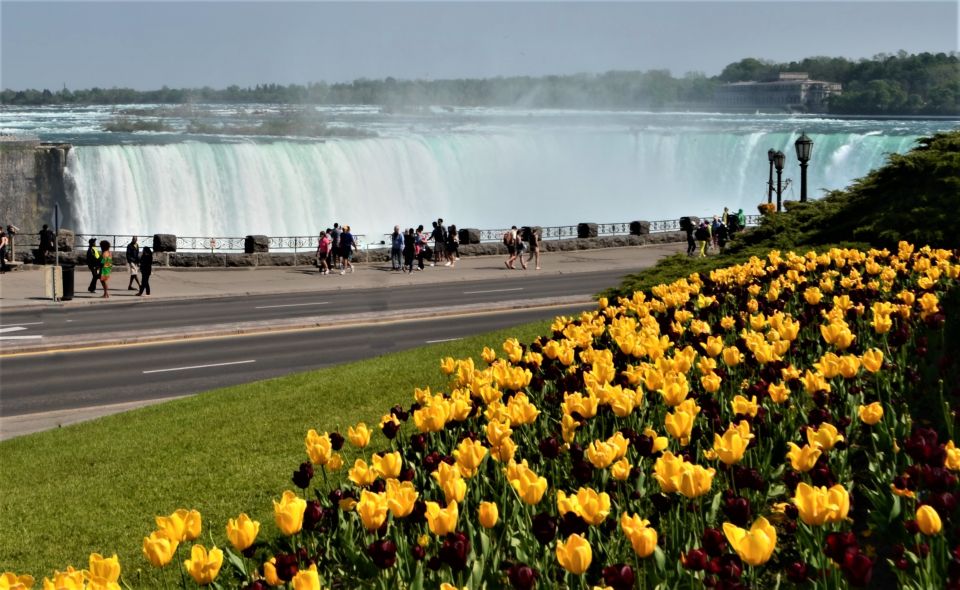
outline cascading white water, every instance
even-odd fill
[[[664,219],[718,213],[725,206],[755,214],[757,204],[766,199],[767,149],[773,147],[789,154],[784,176],[795,179],[784,198],[799,198],[799,171],[792,149],[798,133],[757,131],[746,133],[699,131],[579,130],[575,128],[505,132],[414,133],[371,139],[337,139],[320,142],[287,141],[236,143],[181,142],[162,145],[78,145],[68,167],[74,183],[73,207],[81,233],[168,232],[183,236],[310,235],[336,221],[352,225],[357,233],[386,234],[395,225],[412,226],[440,217],[461,227],[497,228],[513,224],[568,225],[584,221],[605,222]],[[918,136],[869,133],[808,133],[816,143],[809,169],[809,195],[815,199],[823,189],[838,189],[883,163],[887,154],[911,149]]]

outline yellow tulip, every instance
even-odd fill
[[[308,569],[300,569],[291,581],[294,590],[320,590],[321,588],[319,576],[316,565],[312,563]]]
[[[687,498],[696,498],[708,492],[712,485],[713,478],[716,472],[714,468],[706,469],[699,465],[693,465],[687,464],[679,480],[678,491]]]
[[[374,493],[366,490],[362,490],[360,499],[355,508],[366,530],[371,531],[377,530],[382,526],[386,519],[388,510],[388,502],[386,493]]]
[[[767,562],[770,558],[776,545],[777,537],[775,528],[762,516],[754,522],[749,531],[745,530],[730,523],[723,523],[723,531],[729,543],[743,561],[753,566],[758,566]]]
[[[619,449],[614,445],[604,441],[593,441],[586,449],[586,455],[591,464],[598,469],[603,469],[610,466],[618,457],[619,453]]]
[[[330,458],[332,453],[332,443],[327,433],[320,435],[313,429],[309,430],[305,439],[305,446],[308,456],[313,464],[322,465],[326,465]]]
[[[440,366],[441,372],[445,375],[449,375],[453,373],[456,367],[456,361],[451,357],[445,357],[440,360]]]
[[[709,357],[716,357],[723,351],[723,338],[720,336],[711,336],[707,338],[706,343],[701,343],[701,346]]]
[[[328,461],[325,466],[328,470],[332,471],[336,471],[340,470],[343,466],[343,460],[342,456],[338,453],[333,453],[330,457]]]
[[[879,371],[883,363],[883,352],[878,349],[874,348],[864,352],[861,356],[861,362],[863,367],[868,371],[872,373]]]
[[[223,560],[223,551],[215,547],[208,552],[203,545],[194,545],[191,549],[191,558],[184,561],[184,566],[186,570],[198,585],[206,585],[212,583],[219,573]]]
[[[274,557],[263,564],[264,580],[270,585],[275,587],[284,585],[286,583],[278,577],[276,570],[276,558]]]
[[[831,450],[839,442],[844,441],[843,435],[840,435],[836,427],[828,423],[823,423],[815,430],[808,427],[806,432],[808,441],[811,446],[818,446],[825,451]]]
[[[587,523],[595,526],[604,521],[610,512],[611,504],[609,495],[605,492],[598,493],[593,489],[580,487],[576,495],[576,513]]]
[[[941,518],[935,509],[928,505],[924,505],[916,510],[916,521],[920,530],[924,535],[931,536],[938,534],[942,528]]]
[[[179,544],[177,541],[170,538],[165,531],[155,531],[148,537],[144,537],[142,550],[145,557],[154,567],[162,567],[170,563],[174,555]]]
[[[118,582],[121,571],[121,567],[116,553],[108,559],[97,553],[92,553],[89,557],[89,564],[88,577],[97,581],[101,584]]]
[[[178,509],[168,517],[157,516],[155,520],[159,529],[166,531],[169,537],[180,542],[191,541],[199,537],[202,527],[201,516],[199,512],[195,510]]]
[[[871,426],[880,422],[883,416],[883,408],[880,402],[874,402],[868,405],[859,405],[858,410],[858,415],[861,421]]]
[[[689,443],[689,439],[692,431],[696,414],[692,414],[679,409],[666,415],[664,423],[665,428],[669,434],[679,441],[681,445],[685,446]]]
[[[458,518],[458,506],[457,502],[449,502],[446,508],[442,508],[435,502],[427,501],[425,516],[430,529],[435,535],[442,536],[455,531]]]
[[[564,569],[573,574],[580,575],[586,571],[592,561],[592,549],[588,541],[578,534],[573,534],[563,543],[557,543],[556,552],[557,560]]]
[[[719,390],[722,380],[720,376],[714,373],[701,376],[701,385],[703,386],[704,390],[710,393],[715,393]]]
[[[510,338],[503,342],[502,348],[507,355],[508,360],[513,363],[519,362],[522,356],[523,349],[519,342],[516,338]]]
[[[782,381],[777,383],[770,383],[767,390],[772,400],[776,403],[781,404],[787,401],[790,395],[790,391]]]
[[[55,571],[53,580],[44,577],[43,584],[44,590],[84,590],[86,587],[82,571],[69,566],[66,572]],[[22,588],[30,588],[34,582],[33,578],[29,576],[22,576],[24,580],[11,584],[0,576],[0,588],[17,588],[16,583],[23,584]],[[16,582],[17,577],[11,573],[10,574]]]
[[[538,477],[536,473],[524,466],[523,469],[519,470],[516,477],[509,479],[511,485],[518,494],[523,502],[529,505],[534,505],[540,502],[547,488],[547,480],[542,477]]]
[[[492,364],[496,359],[496,351],[490,348],[485,346],[481,353],[481,358],[488,364]]]
[[[810,305],[818,305],[822,299],[823,295],[820,290],[816,287],[808,287],[803,294],[805,301]]]
[[[611,475],[615,480],[624,481],[629,478],[632,468],[632,466],[626,458],[623,458],[611,465]]]
[[[33,577],[26,574],[18,575],[12,572],[4,572],[0,577],[0,589],[7,590],[29,590],[34,585],[35,581]]]
[[[947,469],[955,471],[960,471],[960,449],[957,448],[952,440],[949,440],[945,447],[946,455],[945,465]]]
[[[685,377],[681,374],[668,374],[666,382],[660,392],[662,396],[664,403],[673,407],[680,405],[686,398],[689,392],[689,386]]]
[[[373,470],[380,476],[385,479],[398,478],[401,472],[403,464],[400,452],[385,453],[383,455],[373,454],[371,461]]]
[[[790,449],[787,454],[788,459],[789,459],[794,470],[801,472],[806,472],[814,467],[822,452],[818,445],[805,445],[801,447],[789,441],[788,445]]]
[[[419,494],[412,482],[407,481],[402,483],[395,479],[389,479],[386,483],[386,495],[388,508],[395,518],[403,518],[409,515],[412,511]]]
[[[348,438],[351,444],[359,448],[365,448],[370,442],[371,432],[364,422],[360,422],[354,427],[348,427]]]
[[[362,459],[358,458],[355,462],[353,467],[348,472],[348,478],[355,484],[362,487],[371,485],[377,479],[378,475],[375,469],[370,466]]]
[[[655,551],[658,541],[658,535],[655,529],[649,527],[649,521],[645,519],[641,519],[638,515],[629,515],[626,511],[622,512],[620,521],[621,527],[637,555],[642,558],[646,558]]]
[[[722,355],[723,361],[727,366],[732,367],[739,365],[743,361],[743,356],[739,349],[733,346],[724,348]]]
[[[662,493],[672,493],[677,491],[680,477],[683,472],[685,463],[682,457],[675,457],[673,453],[668,451],[656,460],[654,467],[654,478],[659,482]]]
[[[295,534],[301,530],[302,526],[304,513],[307,505],[306,501],[291,491],[288,490],[284,492],[280,502],[273,501],[275,521],[278,527],[283,534],[289,536]]]
[[[839,522],[846,518],[849,510],[849,496],[845,488],[838,484],[828,489],[824,487],[814,487],[802,482],[797,487],[792,501],[796,506],[803,522],[810,526]]]
[[[444,493],[446,502],[456,501],[457,502],[462,502],[466,492],[466,483],[461,475],[459,467],[441,462],[436,470],[432,473],[432,477],[437,481]]]
[[[260,522],[251,520],[247,514],[241,513],[237,519],[229,519],[226,528],[226,534],[233,547],[238,551],[243,551],[252,545],[258,534],[260,527]]]
[[[498,521],[499,514],[497,504],[493,502],[481,502],[478,509],[478,520],[483,527],[488,529],[494,527]]]
[[[472,477],[476,474],[480,464],[487,454],[488,450],[481,442],[473,440],[469,438],[465,438],[452,453],[462,476],[467,478]]]
[[[438,432],[444,428],[450,417],[449,407],[447,403],[436,403],[429,406],[418,409],[413,414],[414,422],[420,432],[424,433],[431,432]]]
[[[736,395],[731,403],[732,410],[734,414],[747,415],[752,417],[756,416],[759,408],[756,396],[752,396],[750,400],[747,400],[743,395]]]
[[[814,373],[807,368],[801,380],[807,393],[812,395],[820,391],[824,391],[828,392],[832,391],[832,387],[826,380],[823,374],[819,372]]]
[[[750,431],[749,423],[745,421],[741,421],[738,426],[731,424],[722,436],[714,434],[714,444],[713,449],[719,459],[724,463],[728,465],[732,465],[738,463],[742,458],[750,441],[755,436]]]

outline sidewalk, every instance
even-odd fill
[[[136,292],[126,290],[129,278],[125,267],[117,267],[110,279],[110,299],[103,299],[99,285],[96,295],[86,292],[91,277],[86,268],[76,267],[75,294],[72,301],[55,303],[44,296],[43,274],[38,266],[0,275],[0,312],[60,306],[135,304],[148,304],[155,301],[339,290],[346,289],[385,288],[398,285],[426,284],[453,281],[472,281],[509,277],[518,279],[535,274],[565,274],[620,269],[627,273],[650,267],[663,257],[685,251],[684,242],[641,246],[545,253],[541,255],[542,270],[536,271],[531,263],[526,270],[507,270],[504,256],[464,257],[454,267],[436,266],[409,274],[392,271],[389,263],[356,264],[355,273],[320,275],[314,267],[268,267],[229,269],[186,268],[182,269],[161,269],[151,274],[151,297],[137,297]]]

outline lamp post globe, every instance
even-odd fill
[[[807,202],[807,166],[812,153],[813,141],[803,133],[801,137],[796,140],[795,145],[797,156],[800,163],[801,173],[801,181],[800,202]]]

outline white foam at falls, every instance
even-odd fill
[[[549,131],[544,132],[419,134],[358,140],[329,140],[325,142],[221,143],[187,142],[163,145],[77,146],[68,163],[76,188],[72,203],[81,233],[172,233],[182,236],[307,235],[338,222],[352,225],[356,233],[387,234],[395,224],[413,226],[440,217],[461,227],[496,228],[514,224],[569,225],[584,221],[619,222],[641,219],[654,220],[719,213],[724,206],[754,214],[757,204],[766,200],[767,150],[772,147],[789,154],[784,175],[799,183],[799,171],[792,151],[796,133],[653,133],[646,131]],[[809,172],[811,198],[820,195],[820,189],[837,189],[883,163],[887,153],[907,151],[914,143],[914,136],[812,134],[815,145]]]

